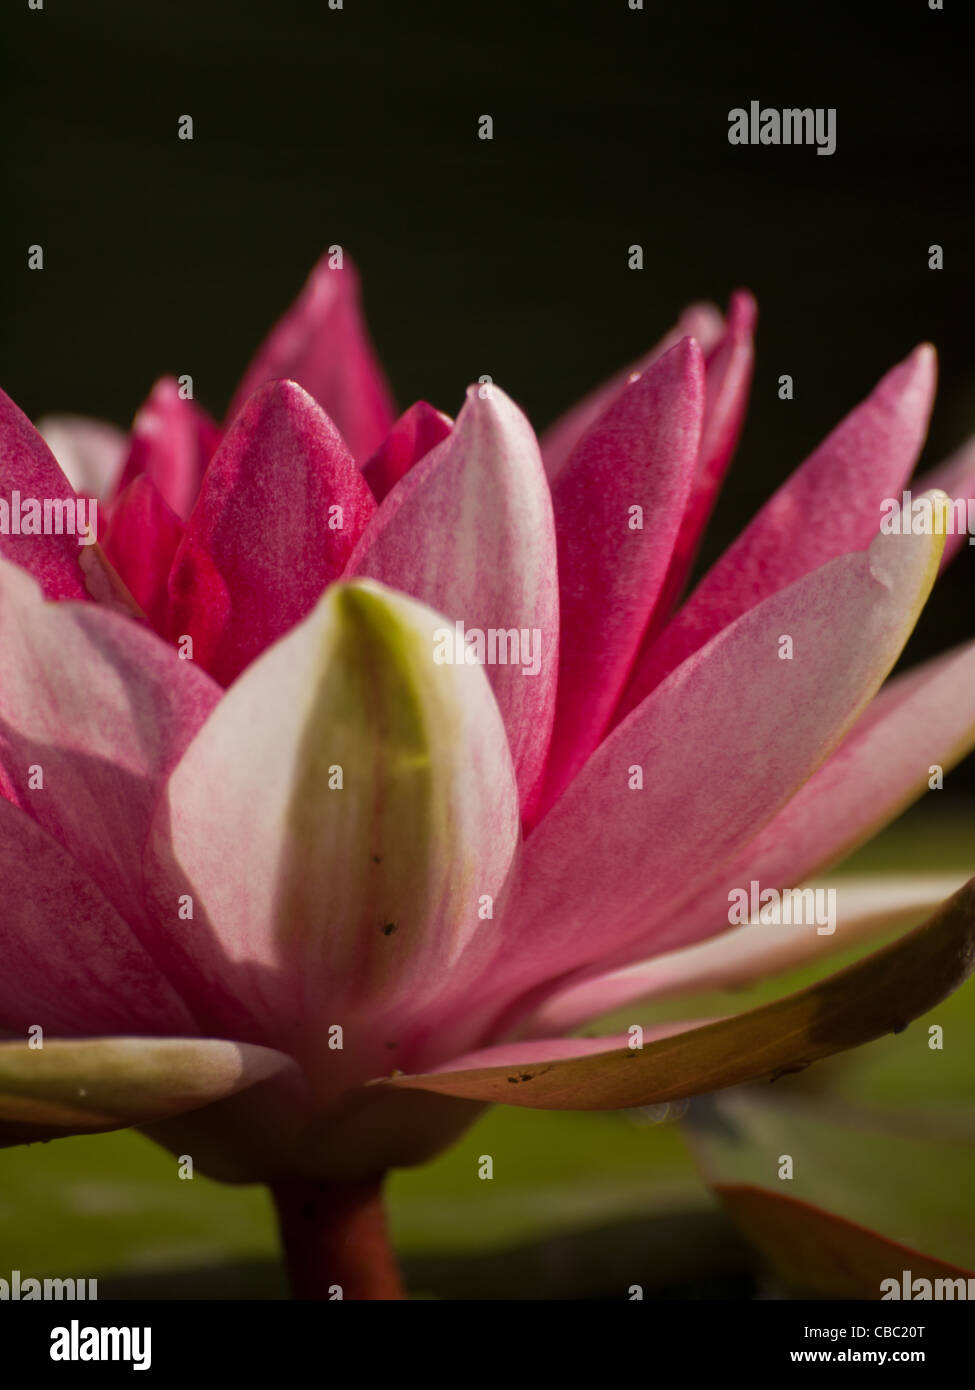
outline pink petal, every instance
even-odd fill
[[[933,489],[944,491],[952,501],[963,499],[969,503],[968,514],[975,514],[975,435],[945,461],[912,482],[912,495],[916,496]],[[947,535],[942,563],[943,569],[971,539],[963,519],[961,524]]]
[[[555,478],[582,437],[613,402],[628,383],[684,338],[693,337],[706,355],[716,345],[724,330],[724,321],[715,305],[700,302],[686,309],[676,324],[659,343],[641,358],[618,372],[562,416],[547,430],[542,439],[542,451],[546,472],[550,479]]]
[[[39,1023],[45,1033],[76,1036],[94,1032],[132,1032],[150,1035],[199,1032],[192,1016],[130,929],[83,870],[39,824],[0,797],[0,880],[4,887],[0,924],[0,1032],[23,1034],[26,1047],[28,1028]]]
[[[899,875],[868,878],[837,878],[831,883],[812,886],[835,888],[837,915],[835,934],[820,934],[816,924],[750,923],[690,946],[572,984],[547,1000],[521,1033],[527,1036],[571,1029],[617,1009],[712,991],[740,989],[852,947],[876,935],[917,925],[963,885],[965,874],[950,875],[929,874],[908,878]],[[722,905],[726,925],[728,899]],[[736,886],[748,889],[749,879]]]
[[[682,592],[735,450],[744,420],[754,363],[753,339],[757,308],[753,297],[744,290],[732,295],[726,331],[707,355],[704,419],[694,483],[678,534],[666,580],[659,597],[655,613],[644,640],[647,645],[663,627]]]
[[[716,864],[736,853],[767,823],[838,744],[874,694],[902,648],[931,587],[944,538],[877,535],[869,551],[838,558],[750,610],[689,659],[602,744],[526,844],[522,878],[500,937],[490,985],[525,988],[588,963],[623,964],[622,956],[647,955],[647,943]],[[781,635],[792,636],[794,659],[779,659]],[[643,789],[633,788],[634,768],[642,768]]]
[[[946,772],[975,747],[975,642],[912,670],[886,685],[838,749],[769,824],[691,900],[652,939],[656,950],[685,946],[727,925],[728,890],[756,879],[765,887],[791,887],[839,862],[915,801],[927,788],[932,764],[940,765]]]
[[[96,548],[79,544],[77,534],[45,535],[12,534],[15,517],[20,522],[22,502],[29,499],[56,501],[70,505],[76,531],[78,522],[75,494],[44,441],[25,416],[4,393],[0,390],[0,498],[7,508],[6,525],[0,525],[0,555],[15,563],[34,576],[48,599],[88,598],[82,563],[84,552]],[[90,521],[86,506],[83,520]],[[5,518],[0,506],[0,522]]]
[[[559,796],[600,740],[613,711],[666,574],[692,482],[698,453],[704,398],[704,364],[694,339],[684,339],[623,390],[584,436],[553,483],[553,505],[557,538],[560,591],[560,648],[556,714],[544,785],[533,814],[538,819]],[[640,529],[630,528],[634,508],[640,508]]]
[[[272,378],[291,378],[311,394],[335,423],[357,460],[367,460],[387,436],[394,418],[393,402],[364,327],[359,300],[358,276],[346,259],[345,268],[330,268],[327,254],[318,262],[296,302],[277,323],[244,374],[231,406],[228,418],[235,416],[254,392]]]
[[[449,417],[423,401],[418,401],[400,416],[381,445],[361,469],[377,502],[381,502],[387,494],[408,471],[437,444],[449,435],[453,423]]]
[[[135,927],[144,917],[141,851],[163,780],[219,697],[219,688],[191,662],[180,661],[174,651],[148,629],[96,604],[44,603],[34,582],[15,566],[0,561],[0,647],[5,655],[0,677],[0,791],[41,825],[78,861],[125,920]],[[43,773],[43,786],[37,785],[37,768]]]
[[[78,494],[106,501],[113,494],[126,457],[128,443],[125,433],[113,425],[94,419],[68,414],[53,414],[38,420],[37,427],[71,485]]]
[[[619,706],[617,720],[634,708],[666,675],[740,614],[832,558],[865,547],[878,528],[883,498],[898,494],[914,465],[924,437],[934,392],[935,358],[933,349],[924,345],[886,375],[868,398],[847,417],[777,492],[709,572],[657,640],[644,647]]]
[[[556,1037],[534,1038],[529,1041],[510,1041],[496,1044],[452,1058],[448,1061],[428,1068],[424,1075],[441,1075],[494,1066],[522,1066],[610,1052],[628,1046],[632,1037],[629,1033],[594,1037]],[[673,1036],[697,1025],[680,1020],[643,1028],[641,1041],[648,1042]],[[400,1084],[408,1084],[410,1077],[404,1076]],[[511,1084],[515,1084],[517,1078],[513,1077]]]
[[[137,477],[144,474],[153,482],[167,503],[180,519],[185,521],[193,506],[207,465],[220,440],[219,427],[191,400],[182,398],[178,384],[174,378],[164,378],[158,381],[133,422],[128,455],[118,485],[119,494]]]
[[[487,666],[487,673],[505,721],[524,805],[541,775],[553,718],[558,651],[558,604],[556,548],[550,495],[533,431],[521,411],[496,387],[471,387],[451,435],[416,465],[387,498],[365,532],[347,567],[346,576],[368,576],[422,600],[468,630],[518,630],[529,635],[530,657],[537,657],[538,674],[524,673],[525,660]]]
[[[309,612],[326,586],[339,575],[376,506],[368,487],[331,420],[301,387],[293,382],[275,381],[263,386],[244,406],[212,460],[171,571],[169,631],[173,639],[192,635],[194,659],[226,685],[255,657]]]
[[[149,477],[143,474],[133,479],[114,505],[104,544],[104,552],[155,630],[162,635],[166,633],[169,573],[185,529]]]

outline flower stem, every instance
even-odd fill
[[[389,1241],[382,1195],[383,1174],[365,1180],[325,1183],[300,1180],[275,1183],[272,1187],[293,1296],[302,1300],[327,1300],[337,1298],[360,1300],[397,1300],[405,1297],[395,1256]]]

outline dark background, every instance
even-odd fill
[[[327,244],[343,244],[362,268],[370,327],[401,406],[420,396],[455,414],[467,382],[487,372],[543,426],[580,393],[653,343],[687,302],[748,285],[761,303],[757,367],[750,420],[703,559],[712,559],[767,495],[885,370],[925,338],[939,347],[942,383],[925,461],[931,465],[974,430],[971,48],[961,40],[959,0],[934,13],[923,0],[880,8],[832,1],[646,0],[642,13],[617,0],[348,0],[335,12],[322,0],[46,0],[43,12],[3,0],[0,60],[5,193],[0,242],[0,383],[32,417],[59,408],[127,423],[159,374],[190,371],[201,403],[220,415],[252,350]],[[837,107],[837,151],[729,146],[727,112],[756,98],[767,106]],[[966,550],[941,584],[908,651],[909,661],[975,634],[975,549]],[[26,246],[44,245],[44,273],[27,271]],[[645,271],[626,269],[629,243],[644,244]],[[795,376],[796,400],[777,400],[779,373]],[[494,143],[475,138],[481,113],[495,117]],[[972,759],[946,790],[975,789]],[[927,247],[945,246],[945,270],[927,270]],[[194,116],[194,141],[177,140],[178,116]]]

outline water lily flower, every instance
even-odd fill
[[[383,1226],[380,1186],[389,1167],[423,1162],[454,1140],[488,1102],[545,1108],[625,1108],[692,1096],[788,1072],[898,1029],[948,995],[973,968],[975,885],[923,883],[909,894],[841,893],[836,945],[905,927],[884,949],[776,1004],[698,1025],[653,1023],[652,1001],[717,982],[743,984],[834,948],[817,929],[728,922],[728,891],[753,882],[782,891],[814,879],[925,790],[931,763],[948,768],[975,746],[975,642],[887,681],[956,535],[878,533],[882,501],[906,486],[922,444],[934,391],[934,350],[923,345],[893,368],[784,484],[681,604],[691,566],[739,437],[752,370],[754,301],[736,293],[727,314],[694,305],[658,347],[574,408],[541,439],[500,387],[472,386],[455,421],[422,401],[397,419],[362,323],[354,272],[322,265],[250,365],[221,428],[170,378],[156,385],[127,438],[98,422],[56,417],[35,427],[0,395],[0,496],[99,500],[99,543],[0,528],[0,962],[0,1144],[135,1126],[217,1178],[272,1185],[295,1289],[301,1296],[396,1297],[399,1283]],[[915,495],[973,496],[975,447],[914,484]],[[609,1036],[577,1035],[608,1010],[632,1007],[634,1028]]]

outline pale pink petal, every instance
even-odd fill
[[[341,573],[375,506],[372,494],[331,420],[309,395],[294,382],[274,381],[261,388],[243,407],[211,462],[170,573],[169,635],[175,640],[191,636],[194,658],[222,684],[229,684],[259,653],[308,614],[327,585]]]
[[[167,630],[168,582],[173,561],[184,534],[184,527],[149,477],[143,473],[132,480],[115,503],[104,541],[105,554],[156,631],[164,636]]]
[[[79,1035],[103,1032],[127,1032],[149,1035],[199,1032],[193,1018],[137,938],[83,870],[39,824],[0,797],[0,881],[4,886],[0,911],[0,1033],[22,1033],[26,1046],[29,1028],[39,1024],[44,1034]]]
[[[709,303],[698,303],[687,308],[674,326],[659,343],[641,358],[616,373],[557,420],[543,435],[541,445],[547,476],[554,480],[581,438],[612,403],[629,382],[685,337],[694,337],[705,355],[716,345],[724,330],[724,322],[717,307]]]
[[[402,477],[437,444],[448,436],[452,427],[452,419],[423,400],[413,404],[395,423],[384,441],[361,469],[377,502],[381,501]]]
[[[964,884],[967,874],[890,875],[816,882],[806,887],[836,892],[836,931],[821,932],[815,920],[789,924],[780,921],[781,911],[766,910],[775,922],[755,922],[730,929],[706,941],[576,983],[549,998],[521,1031],[526,1036],[567,1030],[621,1008],[704,992],[740,989],[850,948],[878,935],[918,924]],[[723,903],[727,924],[728,899]]]
[[[33,581],[15,566],[0,561],[0,791],[46,829],[78,861],[125,920],[135,927],[144,919],[141,854],[150,818],[164,779],[218,698],[220,688],[190,662],[178,660],[176,652],[147,628],[93,603],[45,603]]]
[[[934,392],[935,360],[933,349],[924,345],[885,376],[868,399],[848,415],[759,512],[757,516],[708,573],[657,640],[645,645],[617,710],[617,719],[623,718],[682,661],[743,612],[834,557],[863,548],[879,528],[883,498],[898,494],[914,465],[924,437]]]
[[[704,364],[694,339],[684,339],[623,390],[580,441],[552,485],[560,588],[560,654],[555,722],[543,788],[528,820],[538,819],[559,796],[603,736],[656,601],[669,564],[692,482],[698,453],[704,397]]]
[[[207,465],[220,440],[219,428],[192,399],[184,399],[176,379],[163,377],[155,386],[133,422],[128,454],[118,483],[118,492],[122,493],[135,478],[144,474],[153,482],[167,503],[181,520],[185,521],[193,506]]]
[[[114,425],[94,419],[68,414],[52,414],[39,419],[37,427],[71,485],[78,494],[106,501],[113,493],[124,463],[128,446],[126,434]]]
[[[722,929],[727,920],[728,891],[756,879],[765,887],[788,888],[833,866],[869,839],[927,790],[933,766],[946,772],[975,747],[975,646],[974,642],[912,670],[886,685],[837,750],[770,823],[727,864],[718,865],[706,884],[646,940],[658,950],[684,946]]]
[[[516,631],[518,642],[495,639],[494,656],[508,658],[486,666],[487,673],[504,718],[524,805],[540,778],[551,729],[558,661],[558,588],[555,538],[550,496],[533,431],[522,413],[502,391],[493,387],[471,387],[451,435],[416,465],[389,495],[366,530],[346,569],[346,577],[367,576],[422,600],[453,621],[484,634],[486,659],[490,662],[489,634]]]
[[[527,988],[587,964],[621,964],[620,953],[648,954],[647,944],[714,865],[740,850],[767,823],[838,744],[871,699],[903,647],[931,587],[943,543],[939,536],[878,535],[868,551],[838,558],[750,610],[690,659],[605,741],[526,843],[522,876],[502,930],[490,980],[492,988]],[[782,635],[792,637],[793,659],[780,659]]]
[[[359,303],[358,276],[346,257],[344,268],[331,268],[328,254],[318,262],[295,303],[277,323],[246,370],[232,402],[228,419],[232,419],[250,396],[270,379],[291,378],[312,395],[335,423],[356,459],[362,463],[378,448],[391,427],[395,414],[389,390],[368,338]]]

